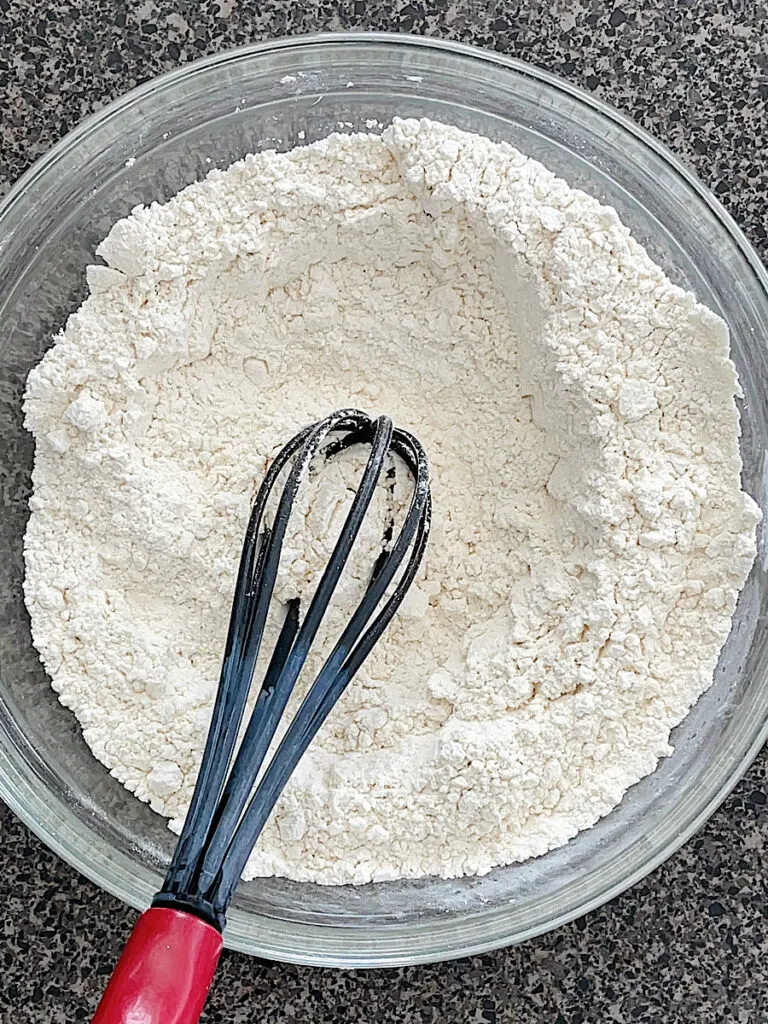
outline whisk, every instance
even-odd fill
[[[222,948],[227,909],[248,858],[282,790],[314,736],[392,619],[415,577],[425,549],[432,515],[427,458],[417,439],[382,416],[374,421],[358,410],[343,409],[302,430],[276,455],[255,498],[243,545],[217,695],[194,794],[163,886],[136,924],[97,1009],[93,1024],[195,1024],[199,1019]],[[290,601],[237,754],[233,756],[264,635],[288,522],[301,485],[317,458],[331,459],[355,445],[370,445],[370,453],[357,490],[326,567],[303,616],[298,598]],[[305,696],[256,785],[268,751],[341,576],[385,468],[390,473],[393,459],[406,467],[414,487],[398,533],[392,521],[382,524],[382,546],[362,597]],[[282,477],[285,481],[271,522],[267,509]]]

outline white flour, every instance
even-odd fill
[[[668,734],[710,682],[738,594],[755,554],[756,505],[740,490],[735,377],[724,322],[668,281],[614,214],[509,147],[430,122],[400,121],[378,136],[336,136],[290,153],[256,155],[118,223],[98,251],[109,266],[89,269],[90,295],[30,377],[25,411],[38,445],[27,544],[26,594],[36,644],[64,704],[73,709],[95,754],[128,789],[179,824],[191,795],[218,673],[239,550],[252,496],[276,447],[304,424],[344,405],[387,414],[419,436],[432,460],[435,524],[420,584],[306,756],[261,839],[247,871],[331,883],[474,873],[545,852],[591,826],[670,750]],[[349,465],[320,473],[282,593],[301,592],[323,561]]]

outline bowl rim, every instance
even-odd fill
[[[575,100],[630,135],[668,165],[724,228],[768,297],[768,272],[741,228],[713,194],[668,147],[626,115],[585,90],[544,69],[521,60],[464,43],[401,33],[345,31],[286,36],[234,48],[201,58],[157,76],[128,91],[78,123],[23,173],[0,201],[0,257],[4,248],[3,230],[30,187],[87,136],[129,108],[175,84],[215,68],[284,51],[296,51],[318,46],[328,48],[359,44],[425,52],[440,51],[514,72]],[[606,903],[641,880],[681,847],[709,818],[738,783],[768,738],[768,718],[763,720],[745,754],[694,817],[653,855],[625,877],[543,924],[510,934],[496,931],[492,938],[482,936],[482,930],[474,926],[463,940],[461,922],[494,919],[497,926],[504,909],[497,907],[454,915],[454,931],[443,935],[447,947],[437,958],[434,952],[398,949],[396,956],[343,952],[336,948],[331,952],[317,944],[299,954],[288,951],[284,945],[258,940],[246,943],[225,934],[225,944],[234,949],[268,958],[310,965],[347,967],[407,965],[478,954],[526,940],[561,926]],[[0,797],[34,834],[69,864],[101,888],[139,909],[144,909],[119,886],[79,857],[73,829],[65,822],[55,822],[40,813],[45,801],[19,773],[0,745]],[[305,938],[319,926],[283,922],[288,929]],[[350,935],[351,944],[355,943],[355,930],[332,926],[324,931]]]
[[[4,197],[0,197],[0,222],[40,173],[47,169],[91,131],[118,114],[123,109],[141,101],[167,86],[217,66],[268,53],[320,45],[368,44],[449,52],[504,67],[541,82],[585,104],[634,136],[668,163],[698,195],[734,237],[764,288],[768,292],[768,271],[741,227],[715,196],[671,149],[627,115],[585,89],[537,65],[477,46],[441,38],[394,32],[328,31],[280,37],[243,45],[198,58],[177,68],[161,73],[123,93],[95,112],[88,114],[38,158],[10,187]]]

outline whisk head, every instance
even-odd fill
[[[345,408],[297,433],[274,458],[254,501],[240,561],[218,691],[194,794],[163,886],[152,906],[176,907],[191,912],[223,930],[228,904],[259,834],[301,756],[395,614],[414,579],[425,550],[432,512],[427,457],[414,435],[394,427],[386,416],[373,420],[358,410]],[[370,445],[370,453],[349,511],[322,576],[304,613],[298,599],[291,599],[237,754],[233,756],[273,597],[286,530],[302,484],[317,457],[331,459],[356,445]],[[369,583],[362,598],[308,690],[256,787],[256,781],[289,699],[304,666],[379,483],[394,455],[413,481],[410,503],[398,532],[392,523],[384,524],[381,551],[371,568]],[[268,505],[285,477],[274,517],[268,517]]]

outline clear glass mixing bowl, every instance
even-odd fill
[[[270,42],[197,62],[139,88],[84,122],[26,174],[0,207],[0,397],[3,499],[0,616],[0,795],[43,840],[89,878],[137,908],[147,906],[175,840],[158,817],[128,794],[89,754],[72,714],[59,705],[34,654],[22,598],[22,549],[33,447],[20,422],[25,375],[85,293],[85,268],[110,225],[137,204],[165,199],[215,166],[223,167],[252,150],[287,149],[337,130],[374,130],[397,115],[435,118],[511,143],[614,208],[672,278],[726,318],[745,395],[742,407],[744,484],[766,509],[768,276],[739,230],[710,194],[658,143],[616,112],[539,69],[467,47],[401,36],[336,35]],[[746,586],[713,685],[675,733],[675,754],[631,790],[615,812],[562,848],[526,864],[497,869],[483,878],[413,881],[353,887],[321,887],[273,878],[241,885],[230,916],[227,945],[253,954],[302,963],[353,967],[415,963],[475,953],[528,938],[574,918],[631,885],[673,852],[713,811],[751,761],[766,736],[768,640],[764,549],[761,535],[759,558]]]

